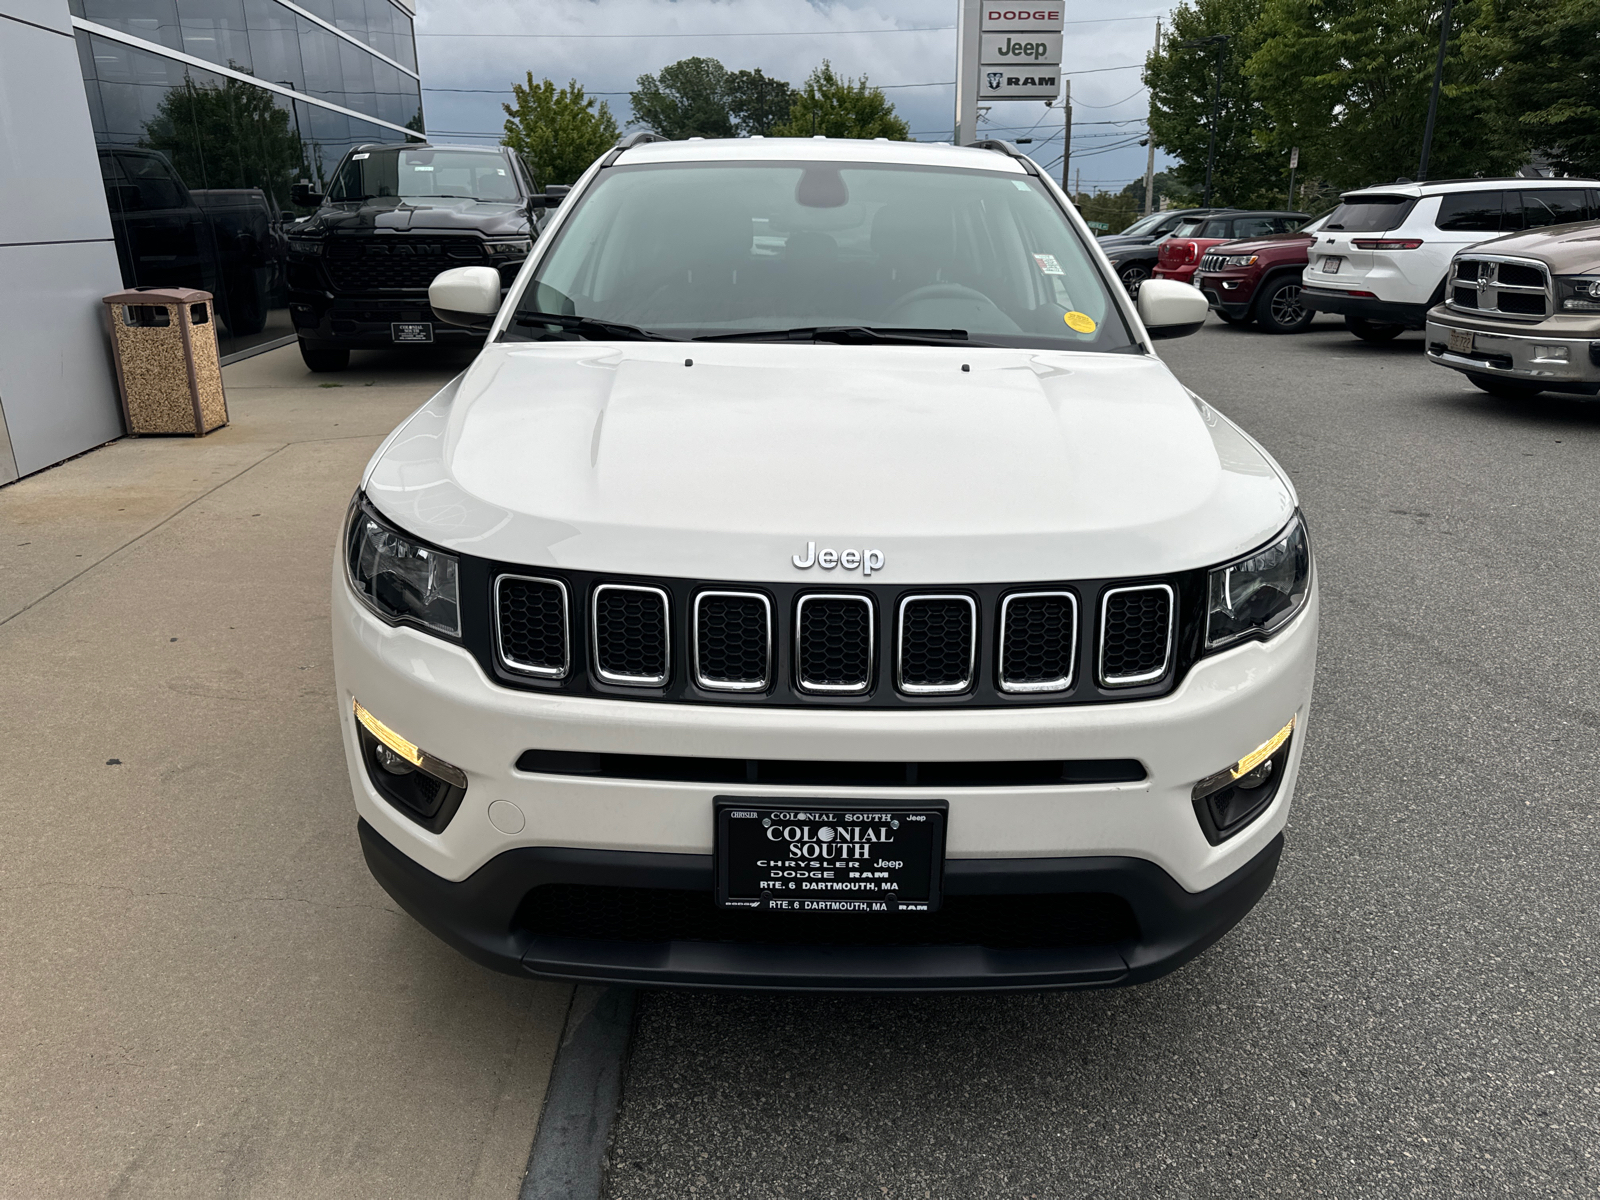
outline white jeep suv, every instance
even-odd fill
[[[1199,952],[1241,919],[1268,887],[1280,857],[1311,695],[1319,611],[1310,549],[1292,485],[1258,444],[1174,379],[1151,340],[1198,330],[1207,302],[1188,285],[1157,280],[1130,302],[1084,223],[1051,180],[1012,148],[790,138],[671,142],[635,134],[575,183],[502,305],[495,271],[461,267],[432,285],[437,318],[488,330],[477,360],[390,436],[370,462],[350,509],[332,587],[337,686],[360,838],[372,873],[406,910],[469,957],[511,973],[668,986],[924,990],[1115,985],[1155,978]]]
[[[1475,179],[1387,185],[1345,193],[1314,239],[1302,278],[1301,305],[1316,311],[1343,315],[1350,332],[1366,341],[1388,341],[1407,330],[1424,330],[1427,311],[1443,299],[1446,274],[1455,252],[1501,234],[1600,218],[1600,182],[1580,179]]]

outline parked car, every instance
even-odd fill
[[[1276,333],[1297,333],[1310,326],[1315,314],[1300,304],[1301,276],[1307,260],[1307,251],[1323,221],[1317,220],[1296,233],[1278,234],[1259,239],[1221,243],[1203,253],[1195,279],[1219,318],[1233,325],[1253,321],[1266,331]]]
[[[166,155],[158,151],[125,147],[103,147],[98,155],[124,286],[180,286],[212,292],[220,323],[235,337],[260,333],[283,281],[284,242],[280,221],[265,192],[257,188],[189,189]]]
[[[1426,353],[1429,360],[1462,373],[1478,387],[1493,394],[1510,397],[1531,396],[1543,391],[1590,397],[1600,395],[1600,225],[1600,221],[1563,225],[1492,239],[1456,253],[1449,269],[1443,301],[1427,313]]]
[[[1249,239],[1293,232],[1309,220],[1309,214],[1272,211],[1256,211],[1192,219],[1180,225],[1159,245],[1157,262],[1151,276],[1192,284],[1204,252],[1211,247],[1228,241]]]
[[[1347,192],[1318,235],[1303,277],[1302,304],[1316,311],[1343,315],[1349,332],[1366,341],[1387,342],[1407,330],[1423,330],[1429,310],[1444,300],[1446,271],[1455,253],[1496,235],[1600,218],[1600,182],[1580,179],[1475,179],[1396,184]]]
[[[1097,239],[1099,246],[1108,256],[1129,294],[1136,296],[1140,284],[1149,277],[1156,264],[1159,243],[1180,226],[1199,217],[1238,210],[1222,208],[1202,208],[1196,209],[1172,210],[1150,214],[1119,234],[1102,236]]]
[[[356,147],[340,161],[326,195],[297,184],[295,202],[318,210],[310,219],[293,224],[288,237],[290,310],[304,361],[314,371],[338,371],[348,366],[350,349],[434,343],[481,344],[482,333],[434,322],[426,293],[433,277],[449,267],[476,264],[493,266],[509,286],[529,251],[543,213],[566,189],[538,192],[532,174],[516,153],[500,148],[405,143]]]
[[[633,134],[588,168],[507,296],[487,266],[447,270],[429,289],[437,318],[487,331],[481,355],[383,444],[354,495],[333,580],[333,642],[342,738],[368,867],[404,910],[475,960],[514,974],[664,986],[913,991],[1129,984],[1170,972],[1234,925],[1268,888],[1283,844],[1313,684],[1318,602],[1311,552],[1292,485],[1256,442],[1186,389],[1157,354],[1154,340],[1197,331],[1208,310],[1194,288],[1152,279],[1130,300],[1064,193],[1016,148],[837,139],[655,139]]]

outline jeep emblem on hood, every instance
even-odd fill
[[[851,548],[840,552],[827,547],[818,552],[814,541],[808,541],[804,555],[798,554],[791,557],[795,568],[806,569],[816,565],[828,570],[840,565],[849,570],[861,569],[865,576],[870,576],[874,570],[881,570],[885,561],[883,553],[876,549],[860,551]]]

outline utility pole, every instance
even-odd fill
[[[1207,166],[1202,203],[1202,207],[1211,207],[1212,183],[1215,159],[1217,134],[1220,112],[1220,89],[1226,49],[1232,35],[1217,34],[1204,38],[1178,44],[1184,48],[1218,47],[1218,51],[1211,117]]]
[[[1074,204],[1078,203],[1077,197],[1081,195],[1081,167],[1077,171],[1077,178],[1076,185],[1073,192],[1074,200]]]
[[[957,74],[955,104],[954,143],[959,146],[977,140],[977,114],[979,75],[981,12],[981,0],[957,0],[958,16]]]
[[[1440,41],[1433,80],[1417,177],[1418,182],[1426,181],[1442,78],[1451,24],[1452,0],[1445,0],[1440,26]]]
[[[1072,122],[1071,85],[1070,79],[1063,79],[1064,94],[1063,98],[1064,120],[1064,148],[1062,162],[1062,188],[1066,191],[1068,179],[1068,167],[1070,159],[1071,147]]]
[[[1152,132],[1149,138],[1147,162],[1144,213],[1147,217],[1153,211],[1153,183],[1155,148]],[[1156,29],[1153,56],[1159,56],[1160,52],[1162,26],[1159,18],[1156,23]],[[1154,106],[1152,97],[1151,106],[1152,113]]]

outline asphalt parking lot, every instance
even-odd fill
[[[1302,336],[1276,337],[1216,324],[1162,350],[1182,380],[1261,440],[1294,477],[1312,531],[1324,594],[1319,684],[1286,855],[1274,889],[1235,932],[1173,976],[1135,990],[980,997],[894,998],[642,993],[606,1192],[614,1200],[667,1197],[1557,1197],[1600,1193],[1600,891],[1596,591],[1593,531],[1600,521],[1600,404],[1496,400],[1422,358],[1420,333],[1368,346],[1325,317]]]

